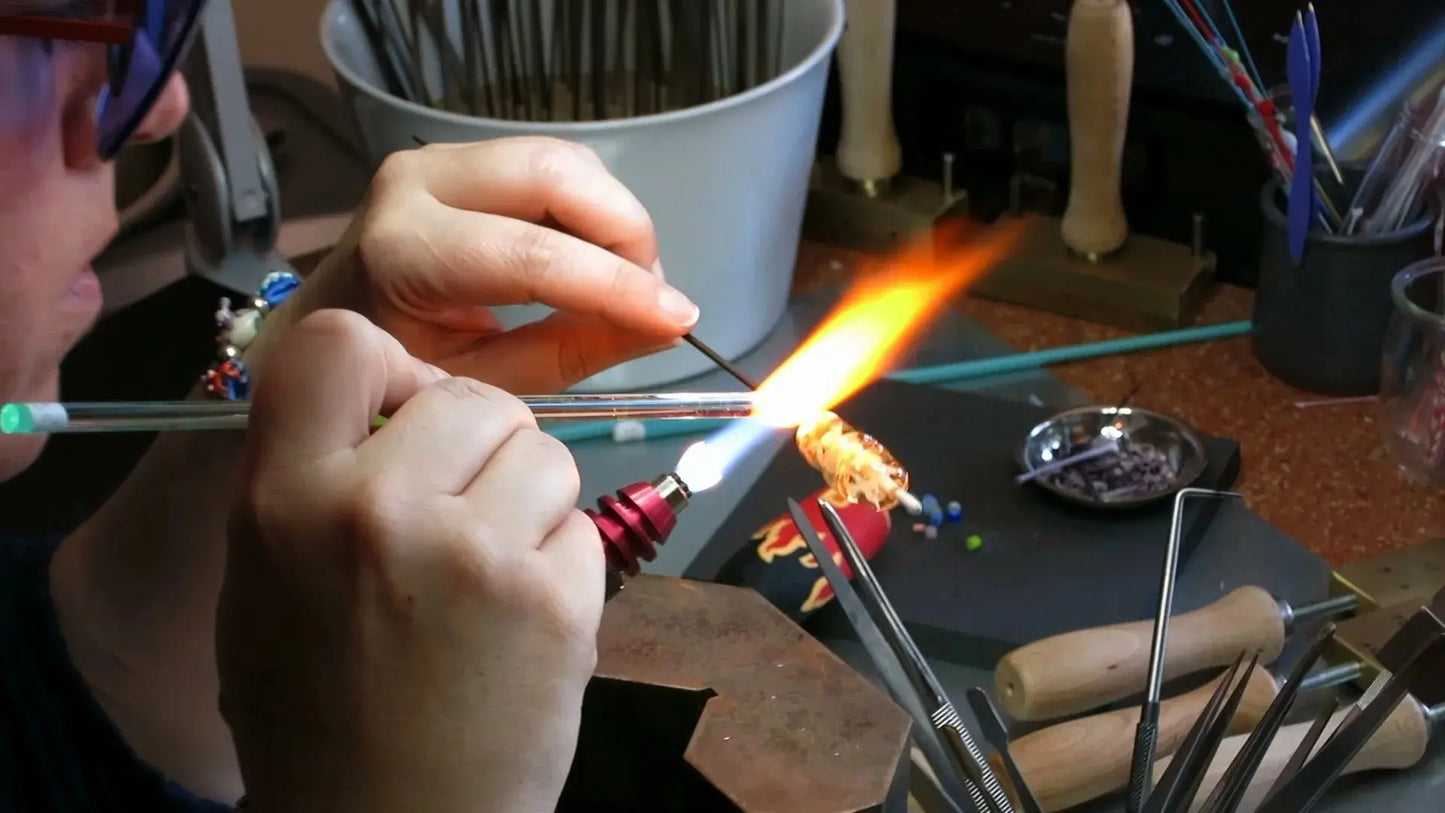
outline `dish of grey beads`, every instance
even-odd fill
[[[1072,492],[1082,497],[1106,501],[1168,491],[1175,486],[1179,468],[1166,452],[1151,444],[1136,441],[1121,445],[1118,452],[1097,457],[1066,468],[1047,477],[1050,482],[1058,488]],[[1078,449],[1075,454],[1088,449]]]

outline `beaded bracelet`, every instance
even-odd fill
[[[230,298],[222,297],[215,315],[218,331],[216,340],[219,350],[218,359],[213,362],[202,377],[202,382],[208,395],[225,400],[247,400],[250,394],[250,375],[241,356],[255,338],[266,315],[278,307],[294,292],[302,281],[296,274],[285,271],[271,272],[262,280],[257,293],[248,307],[232,311]]]

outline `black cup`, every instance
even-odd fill
[[[1266,369],[1283,382],[1302,389],[1334,396],[1376,395],[1380,385],[1383,336],[1393,309],[1391,282],[1396,273],[1412,263],[1434,255],[1434,212],[1398,231],[1389,234],[1347,237],[1311,231],[1299,266],[1289,256],[1283,197],[1278,180],[1266,184],[1259,199],[1265,223],[1252,326],[1254,354]]]

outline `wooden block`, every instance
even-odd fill
[[[905,175],[894,176],[886,186],[869,196],[857,183],[845,178],[831,159],[821,159],[815,167],[810,188],[803,228],[804,235],[813,241],[873,254],[887,253],[900,244],[930,232],[941,218],[966,206],[966,194],[932,182]]]
[[[1069,250],[1064,244],[1058,219],[1034,214],[1024,214],[1024,233],[1012,255],[970,289],[971,293],[982,298],[1000,301],[1142,332],[1176,328],[1189,324],[1196,314],[1214,270],[1215,256],[1209,251],[1196,256],[1188,246],[1140,235],[1131,235],[1120,250],[1098,261],[1090,261]]]

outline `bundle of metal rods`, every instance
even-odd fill
[[[1141,813],[1236,813],[1246,809],[1262,813],[1307,813],[1314,808],[1400,703],[1416,702],[1408,696],[1414,683],[1445,668],[1445,625],[1431,612],[1422,609],[1415,619],[1428,622],[1406,624],[1387,646],[1402,655],[1397,670],[1384,669],[1369,690],[1341,717],[1337,701],[1325,704],[1259,801],[1246,802],[1246,796],[1267,755],[1271,744],[1298,700],[1307,674],[1320,659],[1324,647],[1335,634],[1334,625],[1326,624],[1294,667],[1284,685],[1211,788],[1203,785],[1245,688],[1258,653],[1246,664],[1244,654],[1235,662],[1172,757],[1156,785],[1145,792]]]
[[[784,0],[349,0],[378,65],[387,93],[412,102],[455,113],[519,121],[583,121],[625,118],[691,107],[734,95],[770,80],[783,71]]]

